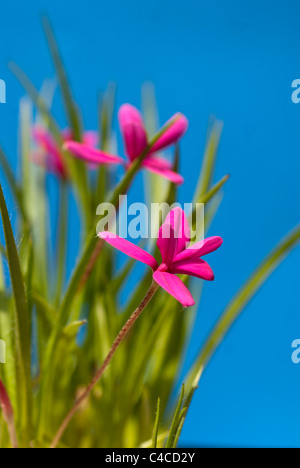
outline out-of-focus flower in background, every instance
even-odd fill
[[[60,178],[64,180],[68,180],[68,172],[62,156],[61,149],[54,139],[50,132],[44,127],[40,125],[35,125],[32,131],[32,135],[37,147],[33,154],[33,161],[46,169],[49,172],[53,173]],[[87,131],[83,133],[83,144],[90,148],[96,147],[98,143],[98,137],[97,132],[91,131]],[[61,132],[62,140],[66,142],[73,139],[72,130],[66,129]]]
[[[122,164],[128,169],[133,162],[146,150],[149,143],[143,120],[139,111],[133,106],[129,104],[125,104],[120,107],[118,116],[120,129],[123,139],[127,160],[100,150],[96,150],[85,144],[72,141],[66,141],[64,148],[77,157],[93,164]],[[156,155],[155,153],[177,143],[185,133],[188,127],[188,121],[184,115],[177,113],[168,122],[174,121],[158,140],[154,144],[150,149],[143,162],[142,167],[169,180],[177,185],[181,185],[184,181],[183,177],[172,170],[172,163],[165,159]]]

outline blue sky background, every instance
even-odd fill
[[[146,79],[155,83],[161,123],[180,109],[190,120],[189,131],[182,143],[182,172],[187,182],[181,190],[181,201],[190,201],[200,166],[209,114],[214,114],[225,122],[216,177],[231,173],[222,207],[209,233],[224,237],[223,249],[209,260],[217,274],[215,284],[206,284],[200,314],[195,327],[187,361],[191,362],[203,340],[228,301],[259,262],[288,230],[299,222],[300,120],[300,106],[291,102],[291,82],[300,76],[300,4],[296,1],[220,1],[211,2],[170,0],[143,2],[136,0],[102,2],[98,0],[46,1],[30,0],[26,2],[2,2],[0,14],[0,77],[7,83],[7,105],[0,105],[0,141],[16,168],[18,104],[23,91],[5,67],[8,59],[14,59],[40,88],[44,78],[53,76],[53,70],[41,28],[39,14],[46,11],[52,20],[70,77],[76,100],[81,104],[87,128],[96,128],[96,95],[111,80],[118,82],[117,106],[126,101],[140,107],[140,86]],[[241,445],[300,446],[300,367],[291,363],[291,342],[300,336],[300,303],[299,280],[300,249],[297,249],[276,272],[247,308],[216,354],[205,374],[192,406],[182,437],[183,445]],[[57,100],[54,112],[63,127],[65,123]]]

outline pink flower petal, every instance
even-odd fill
[[[125,124],[133,122],[140,125],[140,126],[144,126],[143,118],[137,108],[136,108],[130,104],[127,103],[122,105],[119,109],[118,116],[120,124],[121,127]]]
[[[222,245],[223,241],[222,237],[217,236],[213,236],[205,239],[191,246],[182,252],[176,257],[176,261],[178,261],[198,258],[202,256],[210,253],[218,249]]]
[[[169,224],[165,223],[160,228],[158,236],[157,245],[161,253],[162,258],[163,262],[167,265],[171,265],[176,255],[177,249],[177,244],[178,240],[175,236],[174,230]]]
[[[158,168],[156,162],[153,166],[151,160],[148,160],[143,163],[143,167],[152,172],[159,175],[164,178],[170,181],[176,185],[182,185],[184,182],[184,178],[179,174],[171,170],[167,169],[160,169]]]
[[[33,128],[32,134],[34,139],[47,153],[51,153],[56,155],[57,158],[60,158],[59,149],[50,132],[43,128],[39,126],[37,126]]]
[[[87,131],[83,133],[83,144],[92,148],[96,148],[98,144],[99,139],[98,137],[98,133],[94,131]]]
[[[142,117],[137,109],[129,104],[125,104],[120,107],[118,115],[120,128],[124,142],[125,148],[126,153],[131,161],[137,158],[147,146],[147,136]]]
[[[176,236],[178,240],[177,251],[177,255],[184,250],[190,241],[190,230],[187,218],[184,211],[181,208],[177,207],[170,212],[166,218],[165,223],[170,224],[173,228],[175,232],[175,236]]]
[[[184,115],[178,113],[173,116],[167,123],[174,119],[174,118],[179,117],[174,123],[158,140],[151,149],[151,153],[152,153],[167,147],[175,143],[184,135],[187,130],[188,126],[188,121]]]
[[[184,307],[188,307],[193,306],[195,302],[191,294],[187,288],[181,280],[176,275],[166,272],[156,271],[153,275],[154,280],[166,291],[182,304]]]
[[[37,126],[33,128],[32,134],[34,139],[39,146],[43,149],[46,154],[45,162],[45,166],[49,171],[53,172],[62,178],[66,178],[67,174],[63,164],[62,159],[59,148],[56,143],[49,131],[40,126]]]
[[[99,232],[99,237],[103,239],[108,243],[122,252],[131,257],[141,262],[146,264],[151,267],[154,272],[158,267],[156,260],[150,254],[134,244],[120,237],[115,234],[110,232],[105,231],[100,233]]]
[[[62,130],[61,134],[63,138],[64,141],[72,140],[73,138],[73,134],[71,129],[67,128],[63,130]]]
[[[208,263],[201,259],[196,259],[192,261],[187,260],[179,261],[174,262],[171,268],[171,272],[177,274],[183,274],[197,277],[206,280],[210,281],[214,280],[214,274],[211,268]]]
[[[90,163],[95,164],[123,164],[126,162],[118,156],[112,155],[99,150],[74,141],[69,141],[64,144],[63,148],[67,151],[71,153],[76,157]]]
[[[172,170],[173,166],[171,162],[168,160],[164,158],[154,155],[150,155],[148,156],[147,156],[144,162],[151,163],[149,164],[153,167],[157,167],[158,169],[167,170]]]
[[[2,381],[0,379],[0,405],[2,409],[4,417],[7,421],[13,417],[13,410],[11,402],[6,389]]]

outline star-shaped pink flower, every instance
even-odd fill
[[[65,142],[64,148],[77,157],[93,164],[120,164],[128,168],[135,159],[137,159],[146,148],[149,142],[142,117],[138,110],[130,104],[125,104],[120,107],[118,115],[120,128],[123,139],[127,160],[100,150],[90,148],[85,145],[72,141]],[[167,160],[156,155],[155,153],[177,142],[186,132],[188,126],[188,122],[184,115],[178,113],[170,119],[175,121],[156,142],[142,163],[142,167],[167,179],[178,185],[182,184],[184,181],[183,177],[172,170],[172,164]]]
[[[223,241],[221,237],[216,236],[207,238],[191,246],[188,246],[190,242],[190,230],[187,218],[183,210],[179,208],[175,208],[169,214],[159,231],[157,245],[160,251],[162,258],[162,263],[159,265],[153,256],[134,244],[110,232],[102,232],[98,235],[111,245],[129,256],[151,267],[153,271],[153,279],[165,290],[177,300],[185,307],[189,307],[195,304],[193,297],[187,288],[177,274],[183,274],[211,281],[215,278],[212,270],[208,263],[201,259],[200,257],[217,250],[221,245]]]

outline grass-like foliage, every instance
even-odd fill
[[[180,275],[183,283],[191,292],[196,284],[197,299],[195,307],[184,308],[181,302],[165,292],[153,279],[161,277],[163,268],[146,269],[143,277],[134,276],[135,288],[129,278],[135,265],[135,259],[123,257],[123,266],[116,268],[117,251],[96,236],[96,208],[99,203],[110,202],[118,209],[119,196],[128,193],[137,174],[146,164],[148,155],[168,133],[184,123],[179,114],[159,130],[156,121],[157,112],[152,87],[143,87],[144,121],[150,136],[142,149],[125,169],[118,183],[107,163],[91,167],[92,155],[88,163],[70,153],[82,141],[89,135],[84,131],[79,107],[74,101],[60,54],[49,22],[45,19],[43,23],[58,80],[72,144],[65,145],[66,138],[51,112],[51,85],[39,93],[25,73],[12,63],[10,68],[25,89],[27,95],[20,101],[20,177],[16,178],[4,152],[0,148],[0,162],[4,176],[0,188],[0,207],[5,241],[0,250],[0,338],[6,342],[6,364],[0,364],[0,447],[29,447],[40,448],[57,447],[167,447],[176,447],[195,391],[205,368],[227,332],[249,301],[278,265],[300,240],[299,226],[282,241],[261,264],[228,305],[202,347],[184,382],[178,382],[195,315],[199,308],[202,279],[191,280],[190,276]],[[209,127],[201,172],[192,202],[205,204],[205,227],[209,225],[218,210],[228,175],[215,183],[214,171],[222,125],[214,120]],[[159,174],[146,174],[146,198],[148,202],[176,203],[180,152],[178,143],[175,147],[173,167],[159,169],[168,180],[163,179]],[[107,155],[116,154],[113,123],[115,87],[111,83],[99,100],[98,149]],[[81,244],[73,272],[67,272],[67,239],[71,213],[68,204],[72,192],[77,202]],[[57,226],[51,226],[47,213],[52,212],[53,199],[46,191],[47,170],[55,171],[57,177],[58,205]],[[2,186],[9,186],[14,202],[17,222],[13,229]],[[43,150],[57,157],[40,166],[41,148],[36,144],[43,141]],[[154,242],[150,240],[144,247],[159,261],[160,255]],[[57,228],[55,254],[52,247],[53,232]],[[126,326],[112,349],[112,344],[126,322]],[[174,399],[174,389],[181,385],[180,395]],[[137,147],[144,138],[143,134],[136,137]],[[193,225],[195,211],[188,220]],[[34,136],[33,128],[40,128]]]

